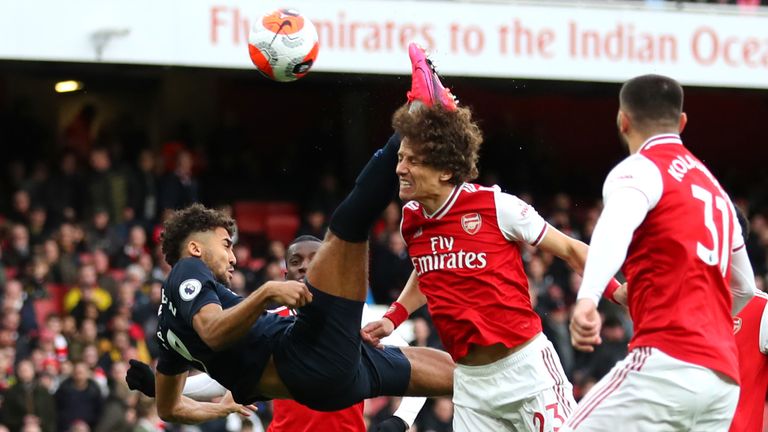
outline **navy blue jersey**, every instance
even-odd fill
[[[183,258],[176,263],[163,286],[157,334],[161,348],[157,366],[158,371],[166,375],[176,375],[194,368],[205,372],[233,393],[237,401],[251,398],[272,351],[275,336],[283,332],[293,321],[293,317],[282,317],[264,312],[244,337],[232,346],[220,351],[212,351],[197,334],[192,325],[193,316],[204,306],[211,303],[219,304],[224,309],[232,308],[244,299],[216,280],[210,269],[199,258]]]

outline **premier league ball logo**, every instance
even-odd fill
[[[181,298],[185,301],[189,301],[193,299],[198,295],[201,290],[201,282],[196,279],[187,279],[180,284],[179,289],[179,293]]]

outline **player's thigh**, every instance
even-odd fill
[[[599,381],[579,403],[576,409],[570,416],[561,431],[597,431],[614,432],[618,430],[629,432],[653,431],[657,432],[689,430],[700,386],[695,383],[698,379],[698,367],[688,368],[687,363],[674,360],[657,350],[648,348],[639,348],[632,351],[625,360],[621,361],[604,377]],[[685,380],[690,381],[695,384],[688,386],[679,384]]]
[[[367,242],[355,243],[344,241],[329,231],[311,263],[307,273],[307,280],[316,288],[329,294],[357,301],[364,301],[367,293],[367,280],[368,246]]]
[[[734,383],[724,378],[713,372],[713,376],[712,383],[708,387],[711,391],[710,401],[701,406],[694,425],[690,430],[694,432],[721,431],[728,430],[734,417],[739,397],[739,387]]]
[[[518,432],[511,423],[474,409],[460,406],[454,406],[453,429],[454,432],[498,432],[511,431]]]
[[[411,364],[411,375],[406,395],[443,396],[450,396],[453,392],[453,380],[455,364],[451,358],[446,352],[430,348],[416,347],[401,347],[402,352]]]

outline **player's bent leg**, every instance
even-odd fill
[[[453,392],[453,376],[455,364],[448,353],[431,348],[417,347],[402,347],[401,350],[410,363],[411,367],[411,373],[409,383],[405,395],[410,396],[450,396]]]
[[[365,299],[367,287],[367,239],[369,231],[384,209],[394,197],[398,187],[396,168],[400,137],[395,134],[389,140],[385,146],[377,151],[364,168],[356,180],[354,188],[333,213],[329,225],[329,231],[323,244],[312,261],[308,270],[307,279],[313,286],[327,293],[348,299],[361,301]]]
[[[308,270],[307,279],[314,287],[328,294],[343,298],[362,302],[366,298],[368,282],[368,247],[367,242],[355,243],[343,240],[333,233],[328,232],[324,241],[312,261]]]

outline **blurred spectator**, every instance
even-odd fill
[[[47,285],[52,282],[49,276],[50,268],[48,263],[43,256],[35,256],[29,263],[22,280],[25,292],[34,299],[39,299],[48,297]]]
[[[98,328],[95,319],[84,319],[79,326],[79,331],[69,337],[68,342],[70,357],[72,359],[82,360],[87,346],[97,346],[98,342]]]
[[[46,432],[54,432],[56,427],[56,403],[54,397],[42,386],[35,380],[35,371],[32,362],[25,360],[21,360],[16,367],[17,382],[5,394],[2,406],[2,419],[11,432],[21,431],[24,425],[33,424],[38,425],[40,430]]]
[[[164,432],[163,421],[158,417],[154,399],[141,396],[137,405],[136,410],[137,422],[136,427],[132,430],[135,432]]]
[[[106,252],[102,249],[95,249],[91,255],[91,261],[96,272],[97,285],[101,287],[114,297],[117,292],[117,287],[118,283],[111,273],[110,259]]]
[[[325,212],[320,208],[311,208],[305,212],[302,222],[297,232],[296,237],[304,235],[310,235],[322,239],[325,237],[325,233],[327,229],[327,217]]]
[[[441,397],[433,399],[431,404],[427,409],[423,410],[416,422],[419,432],[452,432],[453,409],[453,405],[450,398]]]
[[[597,382],[612,369],[615,364],[627,356],[629,339],[621,322],[616,316],[609,316],[605,318],[601,331],[602,344],[597,346],[590,362],[589,376]]]
[[[149,253],[149,249],[147,246],[147,237],[145,229],[139,225],[135,225],[130,229],[127,241],[115,256],[114,266],[120,268],[124,268],[131,264],[136,263],[142,255]]]
[[[244,279],[246,292],[249,293],[253,292],[259,285],[259,279],[256,271],[253,270],[252,263],[253,259],[251,254],[251,250],[250,246],[244,243],[239,243],[234,246],[234,252],[236,259],[235,269],[242,274]]]
[[[91,104],[85,104],[66,127],[63,134],[63,146],[65,150],[70,151],[76,155],[82,160],[86,159],[91,149],[96,134],[95,127],[95,122],[97,114],[97,110],[95,106]]]
[[[161,179],[159,193],[159,209],[180,209],[198,201],[198,186],[197,181],[193,176],[193,163],[192,154],[185,150],[181,150],[176,156],[175,170],[167,174]]]
[[[112,305],[112,297],[108,292],[98,285],[97,275],[95,268],[92,264],[85,264],[80,267],[79,272],[78,285],[71,288],[66,294],[64,298],[64,310],[69,313],[79,306],[83,307],[87,303],[92,302],[96,307],[100,313],[105,313]]]
[[[10,237],[7,245],[3,252],[3,263],[8,270],[13,270],[14,274],[20,273],[26,266],[31,257],[31,246],[29,240],[29,234],[25,225],[18,223],[11,226],[9,236]]]
[[[138,156],[136,169],[133,174],[131,200],[131,207],[135,210],[137,219],[146,227],[151,223],[155,221],[158,215],[158,196],[159,190],[157,176],[155,175],[156,159],[152,151],[148,149],[143,149]]]
[[[59,432],[65,432],[78,420],[84,422],[91,428],[95,427],[101,413],[103,405],[102,395],[96,384],[91,378],[91,372],[85,362],[75,362],[71,377],[63,381],[55,395],[58,411],[57,420]]]
[[[77,218],[83,216],[83,201],[85,197],[83,191],[85,186],[83,177],[77,169],[77,158],[74,152],[66,152],[61,157],[59,164],[59,171],[50,177],[45,188],[45,195],[44,202],[48,211],[52,224],[57,225],[65,221],[73,221]]]
[[[104,403],[103,412],[99,421],[94,429],[94,432],[131,432],[136,419],[135,412],[132,407],[138,395],[130,391],[125,380],[125,376],[127,369],[127,364],[124,362],[117,362],[113,364],[108,380],[109,394]]]
[[[372,247],[372,260],[370,268],[371,275],[370,279],[371,289],[375,301],[380,304],[389,304],[397,299],[400,292],[411,275],[413,268],[405,243],[399,231],[388,233],[384,243],[374,243]]]
[[[8,213],[7,217],[9,221],[14,222],[18,224],[27,225],[29,222],[31,207],[31,198],[28,191],[24,189],[19,189],[13,194],[11,211]]]
[[[47,213],[44,207],[40,205],[36,205],[31,208],[28,227],[30,241],[29,241],[32,246],[36,246],[41,244],[50,237],[50,228],[47,219]]]
[[[85,239],[87,245],[90,250],[98,249],[102,249],[110,256],[114,255],[119,250],[122,243],[116,230],[114,225],[110,225],[110,216],[108,212],[105,208],[95,208],[91,222],[86,230]]]
[[[92,217],[97,210],[107,211],[108,219],[118,223],[122,221],[123,209],[128,205],[128,183],[124,174],[112,168],[111,158],[106,148],[96,148],[91,151],[90,156],[91,171],[87,183],[87,195],[88,215]]]

